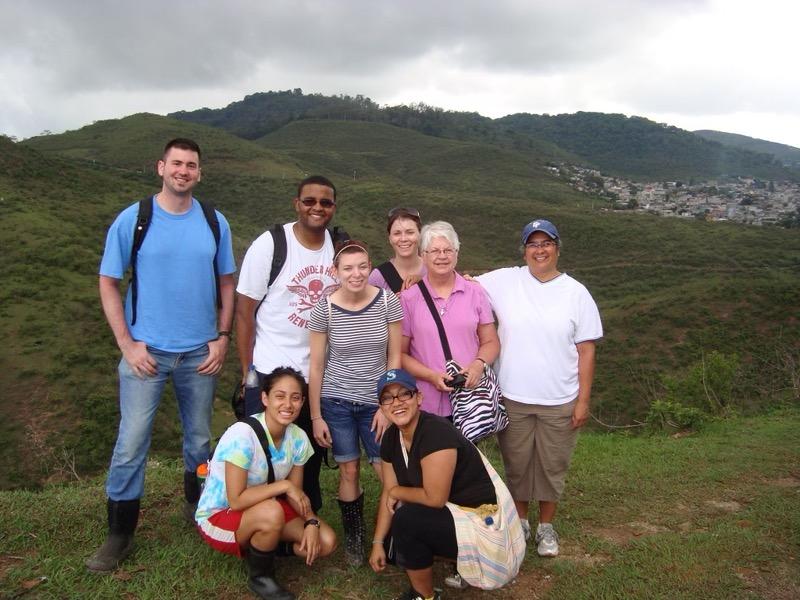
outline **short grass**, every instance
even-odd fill
[[[628,598],[797,598],[800,594],[800,510],[800,411],[785,409],[766,416],[716,421],[699,433],[671,437],[584,433],[580,437],[557,522],[561,538],[561,555],[554,559],[539,559],[532,547],[516,581],[497,592],[445,592],[445,597],[539,599]],[[101,478],[47,487],[41,491],[0,491],[0,595],[45,598],[239,598],[247,595],[244,567],[235,559],[212,552],[179,517],[181,464],[172,459],[152,459],[148,466],[147,484],[135,555],[113,576],[98,576],[87,574],[82,562],[103,539],[104,500]],[[391,597],[404,589],[407,581],[396,568],[376,576],[367,568],[346,568],[340,550],[331,558],[319,561],[311,570],[292,558],[279,562],[280,579],[301,598],[362,599]],[[325,504],[321,515],[341,531],[335,499],[336,471],[323,470]],[[368,521],[374,513],[377,490],[374,475],[364,472]],[[489,442],[484,449],[497,464],[497,449]],[[438,579],[446,574],[446,565],[436,565]]]

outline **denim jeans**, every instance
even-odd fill
[[[352,402],[344,399],[325,397],[321,397],[321,408],[322,416],[328,426],[332,440],[333,455],[336,462],[348,462],[360,458],[361,450],[359,443],[359,438],[371,464],[380,460],[380,447],[371,428],[373,419],[378,409],[378,405]]]
[[[208,355],[208,347],[204,345],[198,349],[181,353],[166,352],[148,347],[148,351],[157,362],[157,375],[141,377],[135,375],[124,358],[119,363],[120,407],[121,416],[118,435],[106,483],[107,496],[114,502],[141,498],[144,492],[144,481],[146,461],[151,440],[152,426],[167,380],[171,377],[183,429],[183,457],[185,470],[194,472],[197,466],[209,458],[211,433],[210,426],[212,407],[216,384],[216,376],[199,374],[196,369]]]

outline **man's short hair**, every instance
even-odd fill
[[[196,152],[199,160],[201,157],[201,151],[199,145],[193,140],[186,138],[174,138],[165,145],[163,156],[166,156],[170,149],[175,148],[192,151]]]
[[[303,187],[307,185],[319,185],[331,188],[333,192],[333,199],[336,200],[336,189],[333,183],[326,177],[319,175],[312,175],[302,180],[299,184],[297,190],[297,198],[301,197]]]

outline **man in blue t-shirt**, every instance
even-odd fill
[[[152,212],[141,247],[135,254],[135,295],[128,287],[124,307],[118,285],[131,264],[135,229],[140,226],[138,201],[120,213],[109,229],[99,273],[99,291],[104,312],[122,355],[119,365],[120,426],[106,482],[109,531],[106,541],[86,563],[91,572],[112,572],[133,550],[133,534],[137,523],[153,420],[167,380],[172,379],[184,434],[183,442],[185,513],[192,522],[200,490],[195,474],[197,466],[208,459],[210,448],[210,422],[217,375],[221,371],[230,340],[233,311],[235,261],[233,257],[230,228],[222,214],[215,212],[220,227],[218,244],[202,206],[191,194],[201,177],[199,146],[193,140],[178,138],[168,142],[156,168],[163,182],[161,191],[152,197]]]

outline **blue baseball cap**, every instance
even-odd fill
[[[377,396],[380,396],[385,387],[390,384],[397,383],[410,390],[417,390],[417,383],[415,378],[408,372],[402,369],[391,369],[381,376],[377,384]]]
[[[521,241],[522,245],[526,244],[528,239],[532,233],[539,231],[546,233],[553,240],[559,239],[558,229],[550,221],[542,219],[536,219],[527,224],[522,231],[522,237]]]

